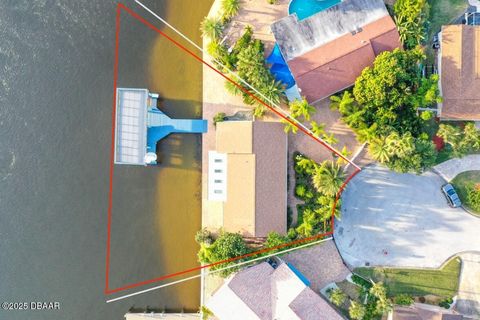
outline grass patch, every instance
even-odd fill
[[[428,37],[427,42],[427,58],[429,63],[433,63],[434,57],[434,52],[431,47],[433,35],[439,32],[441,28],[441,26],[449,24],[467,10],[468,6],[468,2],[465,0],[427,0],[430,6],[429,21]]]
[[[377,267],[373,268],[356,268],[354,271],[363,277],[374,280],[375,282],[382,281],[387,288],[388,296],[391,297],[401,294],[409,294],[413,296],[422,296],[432,294],[446,298],[456,295],[458,288],[459,278],[461,263],[459,259],[455,258],[448,262],[443,268],[436,270],[410,269],[382,268]]]
[[[480,171],[467,171],[462,173],[461,173],[454,178],[451,182],[454,186],[464,206],[468,208],[471,211],[475,213],[480,214],[480,210],[475,210],[473,205],[469,203],[467,196],[467,186],[470,185],[480,183]]]

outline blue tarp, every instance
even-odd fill
[[[277,81],[280,81],[286,85],[287,89],[295,85],[295,81],[290,71],[286,62],[281,54],[279,46],[276,44],[273,49],[269,57],[266,59],[267,63],[271,64],[270,70],[273,75]]]

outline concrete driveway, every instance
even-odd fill
[[[449,207],[445,198],[440,189],[444,182],[436,173],[428,172],[421,175],[395,173],[379,165],[373,165],[363,169],[348,185],[342,197],[342,220],[336,223],[334,238],[341,254],[347,264],[354,267],[369,265],[439,268],[451,255],[466,251],[480,251],[480,219],[469,214],[460,208],[454,209]]]

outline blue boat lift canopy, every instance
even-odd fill
[[[115,146],[114,163],[119,164],[144,165],[149,164],[156,164],[156,143],[167,136],[171,133],[203,133],[207,131],[207,120],[179,119],[172,119],[157,108],[157,104],[158,94],[149,93],[148,89],[117,88],[115,135]]]

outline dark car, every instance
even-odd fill
[[[445,195],[446,196],[449,203],[452,207],[460,207],[461,205],[461,201],[456,192],[454,188],[451,184],[447,184],[442,187],[442,190]]]

